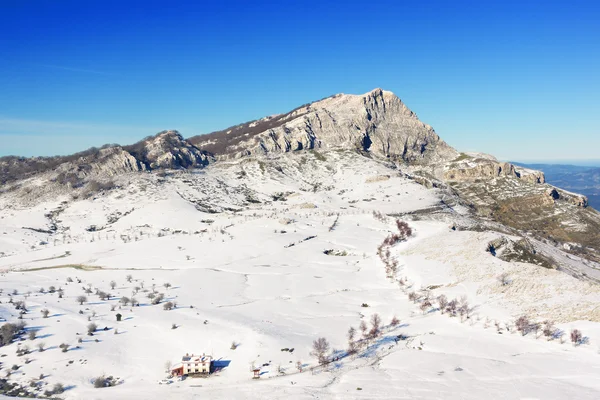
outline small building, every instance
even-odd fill
[[[212,369],[212,362],[213,364],[212,356],[203,354],[201,355],[187,354],[182,357],[181,363],[174,366],[171,371],[174,376],[191,375],[199,374],[200,375],[207,375],[211,373]]]

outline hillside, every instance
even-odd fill
[[[1,159],[7,177],[0,187],[0,316],[5,324],[27,324],[12,334],[1,333],[2,393],[47,395],[67,399],[96,398],[125,399],[171,398],[252,399],[395,399],[566,398],[597,399],[600,391],[596,376],[600,335],[598,240],[599,214],[588,205],[585,197],[550,185],[542,172],[500,162],[488,155],[460,153],[450,147],[389,91],[376,90],[362,95],[338,95],[301,107],[289,113],[240,125],[205,137],[186,139],[176,131],[165,131],[130,146],[114,145],[61,159]],[[160,383],[186,353],[210,354],[218,361],[212,375]],[[320,337],[330,344],[318,357],[313,346]],[[572,329],[583,332],[571,342]],[[96,381],[115,385],[95,388]],[[59,382],[67,390],[53,392]]]

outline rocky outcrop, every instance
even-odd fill
[[[149,137],[133,145],[123,148],[128,152],[141,164],[148,170],[163,168],[178,169],[183,169],[206,166],[209,162],[209,156],[206,152],[199,149],[183,138],[179,132],[172,130],[161,132],[155,136]]]
[[[299,151],[313,149],[334,149],[338,148],[358,150],[399,161],[416,164],[436,163],[451,160],[459,154],[441,139],[434,131],[432,127],[421,122],[394,93],[377,89],[363,95],[337,95],[298,108],[286,114],[271,117],[190,139],[197,147],[212,153],[218,158],[231,158],[272,153]]]
[[[452,182],[460,182],[503,177],[517,178],[533,184],[540,184],[545,183],[545,178],[543,172],[520,168],[510,163],[500,162],[491,157],[479,157],[475,158],[467,155],[461,155],[458,159],[446,165],[443,175],[444,180]]]
[[[60,174],[76,174],[80,177],[91,177],[96,176],[111,177],[125,173],[143,171],[147,168],[129,153],[119,146],[99,149],[97,153],[87,156],[83,156],[75,160],[60,164],[55,170]]]

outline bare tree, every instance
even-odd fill
[[[165,372],[171,373],[169,372],[171,372],[172,362],[170,361],[166,361],[164,367],[165,365]]]
[[[37,345],[39,352],[43,352],[45,349],[45,343],[43,342],[39,342]]]
[[[414,303],[416,303],[417,299],[418,301],[420,297],[420,295],[413,291],[410,291],[408,295],[408,299]]]
[[[443,294],[442,294],[437,297],[437,302],[440,310],[443,315],[445,311],[447,306],[448,306],[448,301],[447,297]]]
[[[50,311],[47,309],[45,308],[40,311],[43,316],[43,318],[48,318]]]
[[[419,306],[423,314],[425,314],[427,311],[432,305],[432,304],[429,299],[424,299]]]
[[[543,322],[543,328],[542,332],[544,336],[548,338],[549,341],[554,336],[556,329],[554,326],[554,322],[549,320],[547,320]]]
[[[355,343],[356,336],[356,330],[354,327],[350,327],[347,333],[348,345],[348,353],[353,355],[356,351],[356,341]]]
[[[390,323],[391,326],[394,327],[395,327],[400,324],[400,320],[394,315]]]
[[[370,319],[371,325],[371,329],[369,332],[369,336],[370,338],[374,338],[378,337],[381,332],[381,325],[382,321],[381,318],[378,313],[376,313],[371,316],[371,321]]]
[[[128,274],[126,277],[127,282],[130,283],[131,283],[132,279],[133,279],[132,276],[133,275]]]
[[[84,302],[87,302],[87,297],[82,295],[81,295],[76,298],[77,302],[79,302],[80,305],[83,305]]]
[[[114,280],[110,282],[110,286],[112,290],[113,289],[114,290],[116,286],[117,285],[115,281]]]
[[[363,320],[362,320],[359,326],[360,331],[363,338],[366,338],[367,330],[368,332],[368,327],[365,321]]]
[[[458,306],[458,302],[456,299],[452,299],[454,300],[449,301],[447,306],[446,309],[446,310],[451,316],[455,316],[457,311]]]
[[[118,301],[121,301],[119,302],[125,306],[127,306],[130,302],[131,301],[128,297],[124,296]]]
[[[330,346],[328,341],[323,337],[313,340],[313,350],[310,354],[318,359],[319,364],[323,365],[327,363],[327,357],[326,355],[329,350]]]
[[[168,282],[164,283],[163,286],[167,289],[169,289],[172,285]]]
[[[30,340],[35,340],[37,336],[37,334],[36,330],[30,330],[28,334],[29,341]]]

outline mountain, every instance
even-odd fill
[[[224,130],[190,138],[194,145],[220,158],[234,158],[243,156],[316,149],[327,150],[339,148],[367,151],[380,156],[411,163],[429,163],[446,161],[454,158],[459,154],[438,137],[433,129],[419,120],[414,112],[408,109],[400,99],[391,92],[378,89],[362,95],[350,95],[338,94],[310,104],[299,107],[285,114],[272,116],[231,127]]]
[[[600,384],[596,378],[600,362],[594,343],[600,341],[600,213],[588,206],[586,197],[549,184],[545,173],[477,153],[461,153],[449,146],[392,93],[377,89],[363,95],[335,95],[288,112],[187,140],[177,131],[164,131],[131,145],[107,145],[65,157],[0,158],[0,349],[3,366],[14,366],[0,381],[0,393],[38,398],[41,392],[67,399],[197,398],[199,393],[214,399],[447,398],[599,398]],[[190,353],[214,356],[213,374],[205,379],[166,380]]]
[[[573,192],[580,193],[588,197],[589,205],[596,209],[600,209],[600,167],[591,167],[557,164],[530,164],[514,163],[524,167],[544,171],[549,183]]]
[[[499,161],[490,155],[459,153],[440,138],[430,126],[424,123],[393,93],[378,88],[362,95],[338,94],[297,108],[289,112],[241,124],[216,132],[186,139],[177,131],[164,131],[132,145],[106,145],[69,156],[31,159],[6,157],[0,159],[0,180],[3,184],[2,192],[17,192],[30,201],[42,201],[50,195],[70,194],[87,198],[102,190],[109,190],[115,186],[116,177],[133,173],[174,170],[202,169],[236,161],[277,159],[280,165],[285,164],[281,156],[317,152],[349,151],[356,157],[368,157],[379,163],[392,165],[408,177],[426,186],[444,189],[458,202],[469,206],[479,218],[501,223],[508,228],[532,235],[555,246],[568,246],[573,253],[600,262],[600,216],[588,206],[588,198],[548,184],[542,172]],[[40,180],[47,182],[40,186]],[[23,184],[28,181],[36,184]]]

